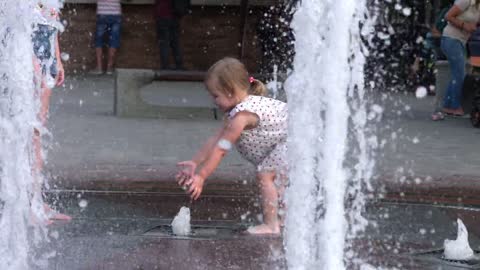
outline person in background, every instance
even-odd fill
[[[441,43],[442,33],[444,29],[448,24],[448,22],[445,16],[451,8],[453,4],[453,0],[443,0],[440,4],[440,11],[436,14],[435,22],[431,29],[430,36],[427,36],[427,43],[429,47],[433,50],[434,61],[447,60],[447,58],[443,52],[441,48]],[[442,110],[443,108],[443,101],[444,97],[442,89],[435,89],[435,95],[434,110],[430,118],[434,121],[444,120],[445,116]]]
[[[97,0],[97,14],[95,40],[96,62],[96,68],[90,72],[93,74],[99,75],[104,73],[103,64],[103,51],[105,34],[108,34],[108,57],[106,69],[106,75],[112,75],[115,63],[116,53],[120,46],[121,29],[122,19],[122,12],[120,0]]]
[[[443,100],[443,107],[442,111],[448,115],[457,116],[464,116],[464,111],[461,106],[462,90],[465,76],[466,52],[466,45],[467,41],[471,35],[477,28],[480,17],[480,0],[456,0],[445,16],[448,23],[444,29],[442,35],[441,46],[442,50],[446,56],[449,63],[451,75],[451,80],[449,84]]]
[[[440,4],[440,10],[437,14],[435,18],[435,22],[432,27],[430,34],[427,38],[431,38],[431,42],[433,46],[435,54],[436,60],[446,60],[446,57],[441,50],[441,39],[444,28],[447,26],[448,22],[445,16],[452,6],[453,4],[453,0],[443,0]]]
[[[63,26],[59,20],[59,12],[60,6],[59,2],[53,3],[50,1],[38,1],[35,7],[34,27],[32,35],[32,41],[34,56],[33,62],[35,75],[34,77],[38,92],[36,93],[40,100],[40,107],[38,113],[39,122],[37,127],[33,131],[33,146],[35,154],[34,174],[35,182],[35,189],[41,190],[42,173],[44,162],[41,135],[48,118],[49,103],[53,87],[62,85],[64,82],[64,69],[61,61],[58,37],[58,32],[63,30]],[[62,220],[67,221],[72,220],[70,216],[60,213],[51,208],[48,204],[44,204],[43,206],[47,224],[51,224],[56,220]]]
[[[175,69],[180,70],[184,70],[182,53],[179,42],[179,35],[180,21],[181,17],[187,13],[189,8],[188,3],[183,0],[155,0],[154,11],[154,15],[156,23],[156,27],[161,60],[161,69],[170,69],[169,61],[170,49],[172,50],[175,63]]]

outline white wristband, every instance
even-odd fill
[[[225,139],[220,139],[217,144],[219,148],[220,148],[225,151],[230,151],[232,148],[232,143],[229,141]]]

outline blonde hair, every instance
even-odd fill
[[[260,80],[254,79],[252,81],[244,64],[237,59],[229,57],[225,57],[214,64],[208,70],[206,75],[205,82],[207,82],[214,78],[217,79],[217,83],[220,85],[219,90],[227,94],[232,95],[234,94],[234,90],[235,88],[247,90],[249,94],[253,95],[264,96],[267,94],[267,90],[264,84]]]

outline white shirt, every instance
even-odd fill
[[[97,14],[100,15],[121,15],[121,13],[122,13],[120,0],[97,0]]]
[[[480,10],[475,3],[475,0],[456,0],[454,4],[463,11],[457,18],[462,21],[468,23],[478,23],[480,19]],[[469,40],[470,34],[463,30],[454,26],[449,22],[443,31],[443,36],[444,36],[460,40],[464,45]]]

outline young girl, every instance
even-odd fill
[[[64,71],[60,56],[60,51],[58,39],[58,31],[63,29],[63,25],[59,22],[59,10],[62,3],[58,0],[40,0],[35,7],[34,29],[33,30],[32,39],[34,54],[33,64],[35,68],[35,80],[39,86],[39,92],[35,94],[40,97],[40,108],[38,114],[39,121],[42,126],[46,124],[52,87],[63,84],[64,78]],[[36,160],[35,168],[36,178],[39,179],[43,164],[41,137],[40,130],[43,128],[34,128],[34,138],[35,162]],[[44,208],[50,223],[54,220],[71,220],[70,216],[59,213],[55,211],[45,203]],[[37,188],[40,188],[40,180],[37,180]]]
[[[259,81],[249,76],[245,67],[239,60],[231,58],[224,58],[216,63],[208,70],[205,81],[206,86],[215,103],[226,115],[224,125],[201,149],[192,160],[181,162],[177,165],[184,167],[177,175],[177,181],[182,186],[188,186],[188,191],[192,199],[196,200],[201,195],[206,178],[212,174],[225,154],[229,151],[234,143],[242,156],[257,167],[257,179],[261,193],[261,197],[263,212],[263,224],[251,228],[247,231],[253,234],[280,234],[279,210],[279,199],[285,186],[287,165],[286,160],[287,114],[287,108],[286,103],[262,96],[267,92],[265,86]]]

